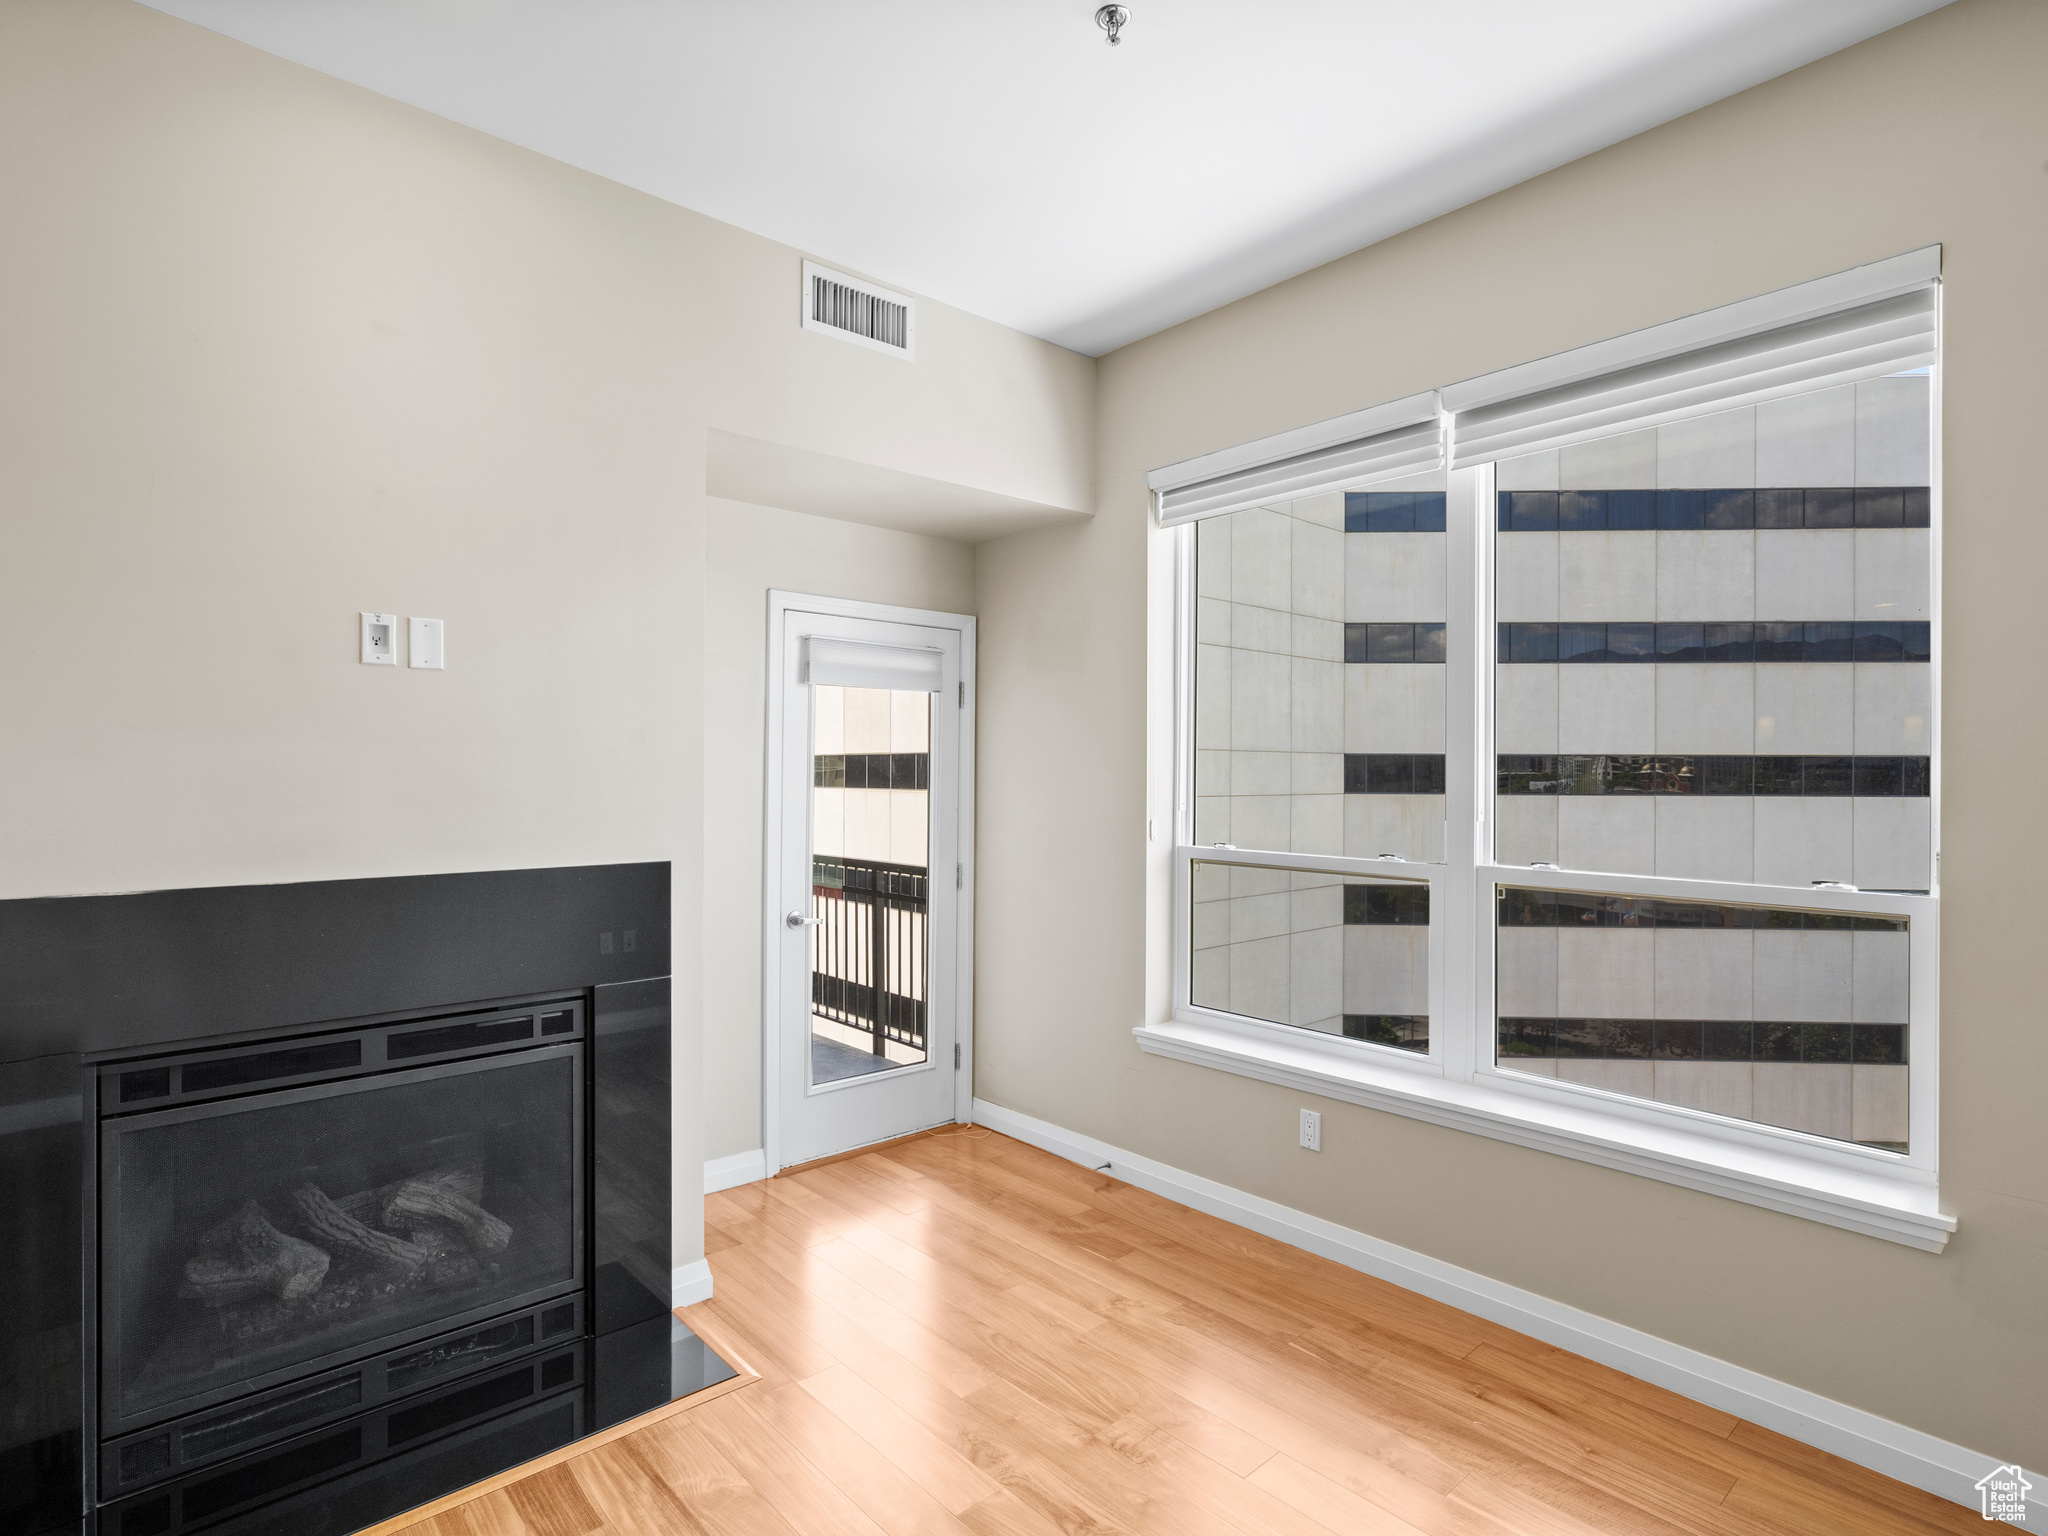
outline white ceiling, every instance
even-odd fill
[[[1093,0],[283,0],[146,0],[159,10],[768,237],[885,284],[909,289],[1094,356],[1939,8],[1943,0],[1133,0],[1123,45],[1112,50],[1092,21]]]

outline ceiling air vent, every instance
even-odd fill
[[[915,300],[810,262],[803,263],[802,325],[804,329],[821,332],[905,359],[914,358],[915,326]]]

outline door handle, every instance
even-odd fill
[[[792,910],[786,914],[784,919],[786,927],[792,930],[798,930],[805,927],[818,925],[822,922],[822,918],[814,917],[805,917],[799,910]]]

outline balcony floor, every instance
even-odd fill
[[[878,1057],[872,1051],[872,1034],[814,1013],[811,1020],[812,1083],[821,1084],[889,1070],[897,1067],[921,1064],[925,1058],[923,1050],[891,1040],[885,1042],[886,1057]]]

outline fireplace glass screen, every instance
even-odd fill
[[[101,1125],[101,1433],[112,1434],[186,1412],[580,1284],[578,1062],[574,1046],[558,1046],[121,1117]]]

